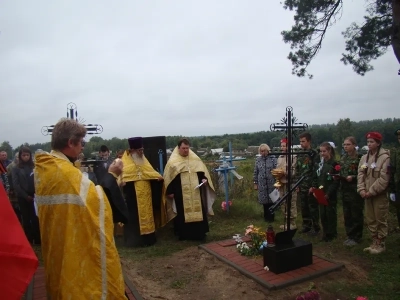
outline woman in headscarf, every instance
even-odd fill
[[[34,167],[31,150],[26,147],[22,147],[19,151],[19,161],[17,166],[12,171],[13,186],[17,196],[22,218],[23,229],[30,243],[40,245],[41,241],[38,218],[35,211],[34,202],[34,196],[35,192],[33,171]]]

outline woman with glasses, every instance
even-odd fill
[[[340,163],[340,176],[337,177],[340,179],[340,192],[343,203],[343,211],[345,227],[347,238],[344,242],[344,246],[354,246],[358,244],[362,238],[364,219],[363,211],[364,207],[364,201],[357,192],[357,182],[358,166],[362,155],[357,153],[356,146],[356,141],[354,137],[350,136],[345,139],[343,143],[344,154],[341,158]]]
[[[339,184],[339,181],[334,179],[334,175],[337,174],[340,169],[340,165],[335,160],[335,150],[329,142],[325,142],[320,145],[320,161],[316,164],[312,187],[310,189],[310,193],[314,192],[315,189],[319,189],[323,190],[326,203],[322,205],[320,202],[319,208],[322,228],[323,232],[322,241],[328,242],[331,241],[337,237],[337,192]]]

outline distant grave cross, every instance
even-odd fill
[[[233,176],[236,176],[239,180],[243,178],[244,177],[240,175],[235,171],[237,167],[233,166],[233,161],[238,161],[247,159],[245,158],[233,158],[232,153],[232,145],[230,141],[229,143],[229,152],[230,154],[228,159],[224,156],[222,160],[217,160],[216,162],[222,163],[218,168],[213,171],[217,172],[221,172],[223,174],[224,178],[225,198],[226,206],[225,206],[228,213],[229,213],[229,194],[228,177],[228,173],[230,173],[231,177],[231,186],[233,183]]]
[[[86,121],[82,119],[78,119],[77,105],[71,102],[67,104],[67,118],[75,120],[78,122],[83,123]],[[100,134],[104,131],[103,130],[102,126],[98,124],[86,124],[88,125],[83,124],[87,131],[87,134],[91,135],[96,134]],[[47,135],[51,135],[54,129],[55,125],[51,125],[49,126],[43,126],[41,130],[42,134],[46,136]]]

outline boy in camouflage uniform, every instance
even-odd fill
[[[300,143],[303,151],[310,151],[310,154],[306,154],[298,155],[297,159],[295,172],[297,180],[303,176],[305,176],[305,178],[297,189],[298,195],[301,205],[301,212],[303,221],[302,224],[303,229],[302,229],[301,233],[307,233],[311,235],[316,235],[320,232],[319,217],[319,211],[318,202],[312,194],[311,191],[314,169],[319,156],[318,156],[316,151],[311,148],[311,135],[306,132],[299,135]]]
[[[400,153],[399,149],[395,149],[397,150],[391,151],[390,157],[391,175],[391,176],[389,184],[389,188],[390,198],[391,202],[395,205],[397,212],[397,217],[399,226],[400,228]],[[400,144],[400,129],[398,129],[395,133]]]

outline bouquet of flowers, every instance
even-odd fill
[[[222,210],[226,211],[226,201],[223,201],[221,204],[221,206]],[[230,199],[228,202],[229,207],[233,206],[232,205],[232,201]]]
[[[308,291],[302,295],[297,296],[296,299],[297,300],[321,300],[321,299],[320,295],[316,289],[314,282],[311,282],[309,286]]]
[[[316,290],[312,290],[307,292],[303,295],[301,295],[296,298],[296,300],[320,300],[321,298],[319,294]]]
[[[237,248],[240,254],[245,256],[249,256],[258,255],[263,248],[267,246],[267,243],[265,239],[265,233],[258,228],[252,225],[250,225],[246,227],[245,236],[249,236],[251,238],[251,242],[249,244],[247,243],[242,240],[239,234],[237,234],[233,237],[235,240],[237,244]]]
[[[317,290],[313,289],[311,289],[303,295],[297,296],[296,300],[321,300],[320,294],[319,294]]]

